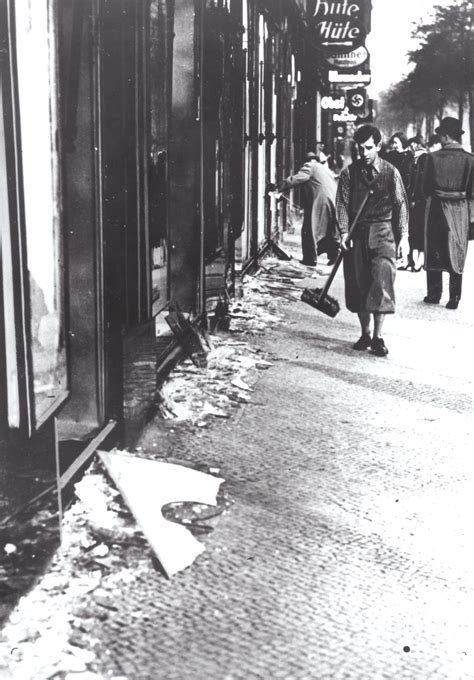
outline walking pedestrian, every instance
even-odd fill
[[[388,150],[380,154],[382,158],[386,160],[396,167],[400,174],[408,197],[410,194],[410,183],[412,171],[413,161],[412,155],[409,148],[407,136],[403,132],[399,131],[393,134],[389,140],[388,145]],[[407,270],[411,268],[411,261],[409,256],[406,258],[399,258],[397,262],[397,270]]]
[[[306,154],[306,161],[297,173],[288,177],[278,184],[277,190],[282,193],[300,185],[302,189],[302,206],[304,210],[304,219],[301,233],[302,249],[302,264],[316,267],[318,254],[326,252],[330,261],[337,256],[339,241],[335,217],[335,200],[337,184],[333,174],[326,164],[321,163],[317,153],[311,151]]]
[[[442,149],[429,154],[424,181],[424,191],[428,198],[427,203],[425,227],[425,268],[427,272],[427,294],[423,302],[430,304],[439,304],[443,290],[442,272],[449,272],[449,298],[446,308],[453,310],[457,309],[461,297],[462,285],[462,275],[468,247],[470,217],[469,212],[469,200],[474,197],[474,156],[463,149],[461,139],[464,132],[458,119],[446,116],[435,131],[440,137]]]
[[[401,131],[393,134],[389,141],[388,145],[389,151],[384,155],[382,157],[396,167],[400,174],[406,191],[408,195],[413,162],[409,147],[407,136]]]
[[[362,335],[352,347],[356,350],[370,349],[376,356],[386,356],[388,352],[382,334],[385,317],[395,311],[395,293],[394,289],[397,251],[406,257],[409,248],[408,239],[408,206],[406,194],[400,174],[393,165],[379,157],[381,146],[381,134],[379,129],[372,125],[364,125],[355,132],[354,139],[358,147],[359,158],[341,172],[336,200],[336,212],[342,239],[342,247],[347,250],[344,260],[346,306],[350,311],[358,314]],[[349,241],[348,234],[349,225],[364,197],[369,191],[373,192],[369,197],[354,234]],[[373,336],[370,335],[373,316]]]
[[[408,195],[410,208],[409,215],[409,238],[410,252],[408,258],[408,263],[406,268],[413,272],[419,272],[423,268],[424,258],[424,228],[426,201],[426,197],[423,190],[423,184],[424,176],[428,154],[423,139],[419,134],[408,140],[408,147],[412,155],[413,161]]]

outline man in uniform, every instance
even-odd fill
[[[397,249],[402,257],[406,257],[409,251],[408,236],[408,204],[406,194],[400,174],[394,166],[378,156],[382,145],[380,131],[374,125],[364,125],[356,131],[354,136],[359,158],[341,172],[336,200],[336,212],[342,239],[342,247],[347,251],[344,258],[346,305],[350,311],[358,314],[361,328],[361,338],[352,346],[356,351],[369,349],[377,356],[386,356],[388,351],[382,336],[382,332],[385,316],[395,311],[394,283],[395,282]],[[352,237],[348,237],[349,226],[364,198],[371,191],[370,195]],[[373,335],[370,334],[373,316]]]
[[[439,304],[443,290],[442,271],[449,272],[449,300],[446,305],[449,310],[457,309],[461,296],[462,276],[468,245],[469,223],[469,200],[474,197],[474,157],[460,146],[463,132],[459,119],[447,117],[442,120],[436,132],[440,137],[442,148],[428,155],[423,187],[425,195],[428,196],[425,227],[425,268],[427,272],[427,294],[423,302],[430,304]]]

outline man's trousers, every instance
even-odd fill
[[[438,270],[427,270],[427,293],[430,298],[439,299],[441,298],[443,290],[443,283],[442,278],[443,272]],[[461,297],[462,285],[462,274],[450,273],[449,276],[449,299],[459,301]]]

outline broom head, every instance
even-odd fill
[[[320,301],[320,296],[322,292],[322,288],[317,288],[315,289],[304,289],[301,298],[302,301],[317,309],[327,315],[333,318],[340,312],[340,305],[336,298],[329,295],[327,295]]]

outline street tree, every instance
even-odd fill
[[[462,120],[466,105],[469,105],[471,140],[474,140],[474,104],[473,100],[474,80],[474,55],[473,2],[469,0],[458,0],[448,7],[435,6],[432,20],[418,24],[411,35],[420,43],[417,48],[408,54],[409,62],[414,66],[408,76],[385,92],[381,98],[380,110],[384,112],[391,107],[400,114],[399,123],[404,122],[408,115],[412,116],[409,122],[416,124],[420,116],[426,117],[428,132],[432,132],[435,116],[441,119],[448,103],[457,106],[459,119]]]
[[[417,49],[409,53],[409,61],[414,64],[412,79],[417,86],[424,90],[437,91],[441,114],[446,102],[456,103],[458,108],[458,118],[462,120],[466,104],[471,100],[474,86],[474,34],[472,29],[473,3],[467,0],[461,0],[448,7],[436,6],[432,21],[418,25],[413,33],[413,37],[421,43]]]

